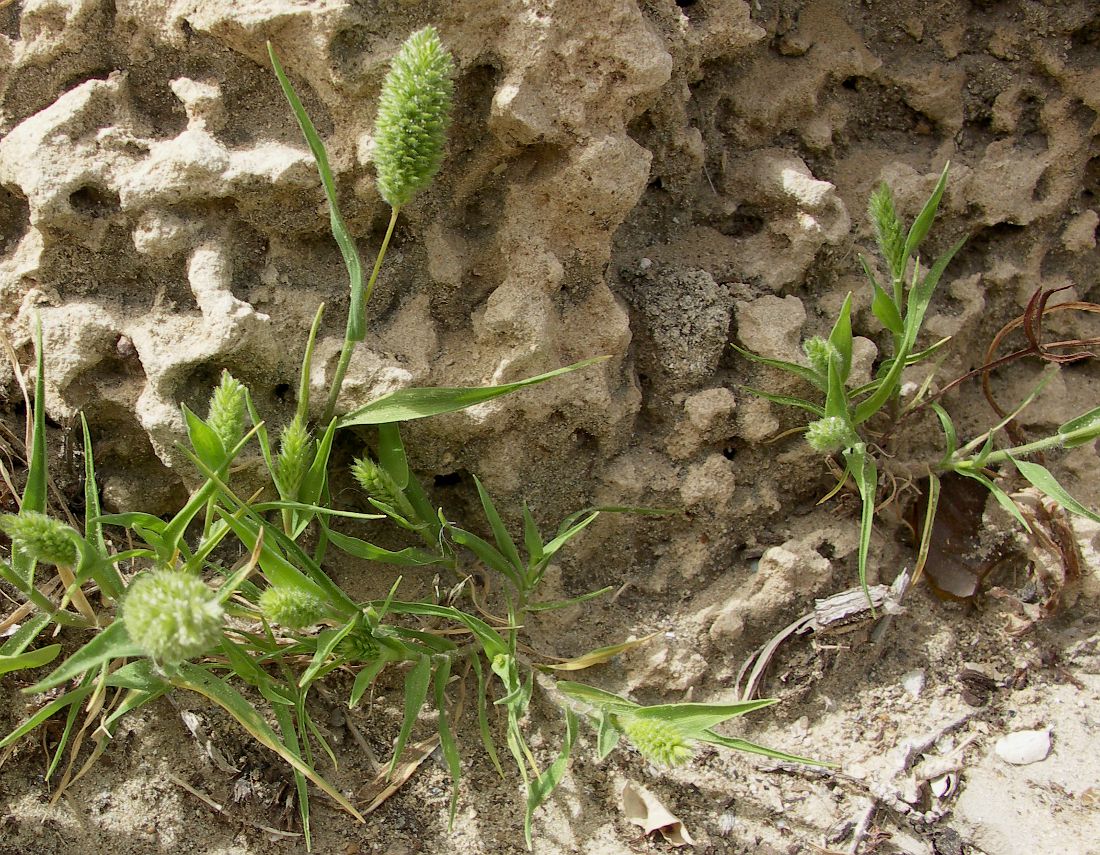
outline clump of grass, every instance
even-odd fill
[[[602,690],[552,677],[602,663],[638,642],[603,647],[563,664],[530,651],[521,629],[537,613],[582,603],[608,593],[609,587],[559,602],[539,599],[540,584],[552,559],[605,512],[660,513],[639,508],[589,507],[568,517],[547,535],[524,505],[520,537],[514,537],[483,485],[474,478],[484,520],[462,526],[432,500],[410,466],[399,428],[403,422],[453,412],[591,367],[604,356],[494,387],[400,389],[333,419],[350,353],[367,336],[366,309],[400,209],[429,184],[442,159],[451,98],[452,59],[432,27],[411,35],[396,57],[378,108],[375,159],[380,193],[392,207],[391,221],[366,284],[357,249],[340,213],[325,148],[270,45],[274,70],[314,156],[329,205],[332,232],[347,266],[351,296],[344,346],[328,390],[325,416],[319,424],[308,423],[310,362],[322,313],[319,307],[304,350],[296,415],[273,442],[246,386],[224,372],[204,418],[182,406],[189,446],[185,452],[203,480],[180,511],[167,521],[136,510],[104,516],[99,507],[90,432],[84,423],[86,521],[83,535],[46,518],[46,458],[41,335],[28,480],[20,514],[0,523],[18,542],[10,564],[0,563],[0,575],[25,597],[37,614],[0,646],[0,672],[45,666],[59,655],[60,645],[33,646],[51,623],[92,633],[86,643],[27,691],[53,693],[48,702],[0,742],[5,748],[62,711],[67,721],[46,775],[52,778],[68,746],[70,762],[58,791],[64,790],[85,733],[93,733],[98,757],[122,717],[170,691],[194,691],[225,709],[251,737],[280,756],[293,770],[306,849],[311,847],[309,785],[316,786],[359,821],[359,810],[316,770],[315,751],[335,757],[308,710],[310,688],[339,669],[356,674],[346,701],[354,708],[385,669],[404,670],[404,714],[388,769],[394,772],[425,705],[435,706],[438,737],[454,786],[449,815],[454,820],[461,769],[455,702],[448,698],[453,676],[473,684],[479,742],[503,777],[492,719],[499,712],[519,780],[525,789],[524,834],[530,846],[534,813],[561,782],[576,742],[580,714],[593,725],[602,759],[624,734],[648,758],[671,765],[687,762],[701,741],[799,763],[809,760],[718,734],[714,726],[773,702],[644,706]],[[493,617],[472,594],[452,603],[399,599],[399,576],[384,600],[357,603],[325,570],[333,551],[386,567],[430,567],[458,582],[471,579],[477,564],[498,579],[504,615]],[[365,450],[352,469],[374,514],[337,509],[329,487],[330,458],[336,431],[374,429],[374,448]],[[527,740],[526,715],[537,693],[562,710],[565,731],[555,760],[541,768]],[[242,497],[234,489],[234,462],[247,447],[257,447],[270,474],[270,497]],[[390,550],[340,530],[347,518],[387,527],[408,545]],[[64,598],[54,603],[35,586],[36,560],[67,568]],[[236,540],[249,556],[241,567],[227,569],[216,560],[219,544]],[[103,527],[122,527],[137,545],[121,553],[108,549]],[[128,580],[118,569],[125,561],[153,568]],[[82,592],[91,583],[99,590],[95,609]]]
[[[943,393],[968,377],[986,372],[991,366],[984,366],[931,395],[934,367],[917,393],[905,401],[902,394],[903,371],[911,367],[934,362],[949,339],[941,339],[922,349],[917,348],[927,310],[950,262],[966,241],[960,240],[927,267],[918,252],[932,227],[948,182],[946,164],[934,189],[911,225],[905,226],[896,211],[892,190],[884,184],[872,193],[868,210],[888,280],[882,285],[865,258],[859,258],[871,288],[871,311],[893,344],[872,381],[855,387],[850,383],[853,339],[851,317],[852,293],[845,300],[828,338],[814,337],[803,343],[808,366],[766,358],[736,347],[746,358],[797,376],[815,391],[812,397],[786,396],[751,387],[748,391],[780,404],[796,407],[811,415],[804,428],[805,440],[816,451],[843,459],[842,474],[832,496],[851,480],[859,494],[862,505],[858,559],[859,580],[866,593],[871,534],[877,506],[881,502],[880,477],[894,455],[899,426],[925,408],[933,412],[944,436],[944,454],[935,460],[901,462],[906,471],[917,471],[929,480],[927,510],[914,578],[919,576],[927,553],[943,475],[953,473],[980,482],[1024,528],[1031,528],[1009,495],[995,482],[997,465],[1010,463],[1030,484],[1074,513],[1100,523],[1100,516],[1071,497],[1044,465],[1023,459],[1043,450],[1078,446],[1100,438],[1100,408],[1093,409],[1063,424],[1055,432],[1036,441],[995,446],[1007,426],[1032,401],[1050,377],[1049,373],[1015,410],[983,434],[961,444],[953,419],[942,402]],[[1083,356],[1053,357],[1034,341],[1031,347],[998,361],[998,365],[1033,353],[1058,363]],[[1030,314],[1033,321],[1043,313],[1041,306]]]

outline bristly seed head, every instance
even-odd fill
[[[66,567],[74,567],[78,559],[78,549],[72,537],[75,532],[69,526],[44,514],[24,509],[19,515],[7,514],[0,516],[0,528],[11,537],[14,546],[28,556],[43,563]]]
[[[807,441],[814,450],[823,453],[831,453],[845,448],[849,448],[859,442],[859,438],[846,420],[840,417],[833,416],[823,418],[811,423],[807,428],[805,436]]]
[[[671,722],[653,718],[640,718],[628,715],[619,716],[619,723],[624,733],[644,757],[652,762],[671,767],[681,765],[691,759],[694,754],[692,742]]]
[[[311,434],[300,417],[296,416],[281,432],[279,452],[276,461],[276,476],[286,498],[293,500],[297,499],[299,488],[310,464]]]
[[[327,610],[323,601],[315,595],[301,589],[282,586],[272,586],[263,591],[259,599],[259,606],[262,613],[268,621],[291,629],[300,629],[317,624],[325,615]]]
[[[337,653],[352,662],[369,662],[377,658],[380,652],[380,645],[373,635],[371,629],[366,623],[362,623],[346,635],[337,646]]]
[[[370,456],[355,460],[351,469],[353,477],[368,496],[392,507],[399,507],[403,504],[401,500],[401,492],[397,485],[385,470],[373,461]]]
[[[890,187],[883,182],[872,194],[869,203],[869,214],[874,225],[879,249],[891,267],[892,276],[897,279],[904,275],[904,250],[906,239],[902,226],[897,216],[893,197]]]
[[[374,158],[379,192],[392,208],[401,208],[432,180],[441,164],[453,93],[451,54],[444,48],[435,29],[429,26],[409,36],[393,60],[383,85],[374,132]]]
[[[223,608],[215,592],[205,585],[197,575],[185,570],[160,568],[138,577],[129,587],[122,604],[122,618],[131,639],[159,664],[172,667],[208,651],[219,643],[223,617]]]
[[[833,344],[822,337],[814,337],[803,342],[803,350],[812,369],[818,374],[827,377],[830,362],[832,358],[839,358],[839,352]]]
[[[244,435],[245,387],[227,371],[223,371],[219,385],[215,390],[210,401],[207,423],[220,439],[226,452],[231,451]]]

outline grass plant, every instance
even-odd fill
[[[47,478],[41,333],[37,337],[37,369],[27,476],[20,512],[0,523],[15,541],[10,563],[0,563],[0,576],[27,600],[30,617],[0,647],[0,673],[42,668],[60,658],[61,645],[38,643],[53,624],[80,647],[25,690],[40,703],[34,713],[0,741],[4,749],[56,716],[65,718],[46,773],[51,780],[69,757],[54,798],[93,767],[122,717],[173,691],[193,691],[226,710],[254,740],[277,754],[291,767],[306,846],[311,847],[310,786],[318,788],[359,821],[360,809],[318,770],[318,758],[336,756],[311,715],[310,689],[337,671],[355,674],[346,702],[357,707],[384,669],[403,674],[405,708],[388,769],[394,773],[425,706],[435,706],[437,734],[454,787],[449,814],[453,823],[462,771],[454,681],[473,681],[478,740],[501,776],[499,731],[525,791],[524,836],[531,845],[533,815],[564,777],[582,719],[592,723],[601,760],[625,736],[649,761],[671,765],[687,762],[701,742],[792,761],[806,759],[716,733],[715,726],[773,702],[641,706],[624,697],[557,677],[604,662],[634,643],[601,648],[563,664],[530,651],[522,627],[538,613],[591,600],[609,588],[561,601],[540,600],[540,586],[550,562],[604,512],[644,512],[642,508],[592,507],[573,513],[547,535],[525,505],[519,535],[514,537],[481,481],[473,480],[484,518],[462,523],[435,503],[410,466],[400,424],[462,409],[597,365],[600,356],[519,381],[483,387],[402,389],[335,417],[347,362],[367,333],[366,311],[399,210],[431,180],[442,159],[453,63],[431,27],[412,35],[398,53],[383,91],[376,132],[379,190],[392,208],[390,225],[365,284],[357,247],[341,216],[325,148],[271,48],[274,70],[315,158],[329,206],[332,231],[347,266],[351,296],[344,344],[319,424],[309,423],[309,368],[322,313],[319,309],[306,344],[296,413],[274,440],[247,387],[224,373],[204,417],[182,406],[188,444],[183,450],[203,480],[181,510],[166,520],[138,510],[101,513],[89,427],[83,425],[86,515],[83,533],[45,515]],[[358,603],[335,582],[328,569],[336,552],[388,568],[434,568],[458,583],[459,597],[443,601],[403,600],[398,576],[385,599]],[[330,459],[338,430],[374,438],[353,468],[370,513],[336,508],[330,487]],[[529,706],[537,693],[562,710],[564,736],[552,762],[540,763],[527,738]],[[234,487],[234,464],[246,449],[258,449],[269,473],[269,489],[246,497]],[[497,579],[504,616],[497,619],[477,600],[474,568],[480,565]],[[408,544],[391,550],[341,530],[349,519],[387,528]],[[56,601],[39,590],[39,567],[55,565],[63,592]],[[118,553],[108,548],[107,528],[120,529],[136,546]],[[235,566],[224,566],[220,547],[235,541],[248,557]]]
[[[1081,446],[1100,437],[1100,406],[1060,425],[1054,433],[1035,441],[997,445],[1016,416],[1031,403],[1051,376],[1049,372],[1014,411],[978,437],[961,444],[954,421],[942,401],[944,393],[966,379],[1032,353],[1056,362],[1079,358],[1088,354],[1059,357],[1045,352],[1033,327],[1039,327],[1048,293],[1038,295],[1025,318],[1032,346],[1007,358],[989,363],[932,394],[936,358],[950,339],[941,339],[919,350],[918,342],[933,296],[950,263],[966,240],[959,240],[930,265],[923,264],[918,252],[934,223],[947,184],[949,168],[946,164],[933,190],[912,224],[906,229],[897,213],[891,188],[883,183],[870,197],[869,212],[886,277],[882,284],[865,257],[859,258],[872,292],[871,311],[893,344],[871,381],[854,387],[850,382],[853,343],[852,294],[848,293],[828,338],[814,337],[803,343],[806,365],[767,358],[734,346],[744,357],[800,378],[815,393],[806,397],[781,395],[750,387],[748,391],[776,403],[801,409],[812,417],[803,428],[806,441],[817,452],[842,458],[842,474],[827,500],[851,480],[860,498],[861,508],[858,574],[865,593],[872,531],[877,507],[884,501],[879,482],[885,468],[916,469],[928,480],[926,514],[914,577],[919,576],[927,554],[943,476],[951,472],[980,482],[1004,509],[1026,529],[1031,527],[1009,495],[996,481],[1000,464],[1011,464],[1027,482],[1071,512],[1100,523],[1100,516],[1071,497],[1044,465],[1023,458],[1045,450]],[[944,438],[944,452],[938,460],[894,462],[900,426],[925,409],[933,411]],[[932,368],[914,395],[903,396],[903,371],[927,363]]]

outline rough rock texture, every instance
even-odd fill
[[[1087,4],[998,3],[996,15],[967,4],[918,3],[905,17],[836,0],[750,4],[735,0],[421,4],[385,3],[368,11],[353,3],[44,1],[8,4],[0,49],[0,205],[5,213],[0,268],[0,312],[17,347],[26,345],[31,307],[44,318],[50,415],[65,419],[83,408],[94,427],[111,504],[156,493],[153,510],[168,510],[190,478],[174,447],[182,432],[178,401],[200,407],[221,368],[247,381],[270,423],[285,420],[307,323],[321,300],[329,306],[313,380],[319,399],[339,347],[346,288],[313,167],[264,60],[265,38],[277,47],[328,142],[349,220],[369,258],[386,214],[372,184],[368,152],[374,100],[389,55],[410,29],[433,20],[456,54],[458,105],[446,169],[435,186],[406,211],[371,311],[375,331],[352,365],[344,401],[348,408],[397,386],[510,380],[582,356],[605,353],[614,359],[583,377],[414,429],[420,468],[437,472],[477,471],[509,499],[526,487],[552,514],[600,489],[628,447],[676,447],[678,399],[704,389],[730,387],[750,371],[727,352],[729,333],[768,355],[797,358],[801,335],[820,331],[847,287],[867,306],[852,260],[867,238],[862,201],[876,180],[890,179],[904,211],[913,211],[946,158],[954,163],[943,236],[974,235],[929,322],[930,332],[957,335],[965,348],[1012,314],[1038,283],[1088,290],[1095,261],[1098,81],[1094,14]],[[710,445],[761,438],[748,422],[770,419],[765,409]],[[711,453],[697,442],[691,455],[675,451],[684,478]],[[541,470],[544,458],[556,461],[552,484]]]
[[[389,218],[369,164],[373,109],[388,60],[409,31],[433,22],[457,58],[455,119],[441,176],[404,211],[369,312],[373,331],[352,362],[340,408],[350,409],[396,387],[509,381],[601,353],[612,359],[581,374],[406,430],[414,465],[447,501],[470,501],[468,472],[477,474],[509,513],[526,497],[546,527],[585,504],[672,506],[686,512],[674,518],[613,518],[592,527],[560,570],[563,596],[615,584],[625,605],[648,609],[650,596],[680,597],[692,638],[678,654],[652,654],[653,679],[680,690],[697,684],[710,656],[780,618],[832,580],[853,578],[852,506],[810,510],[831,483],[818,457],[796,438],[764,444],[799,423],[792,412],[742,392],[741,383],[789,393],[797,387],[736,355],[729,342],[799,362],[801,339],[826,333],[847,291],[853,291],[858,374],[865,379],[888,339],[880,334],[856,255],[872,248],[865,199],[880,180],[891,182],[903,215],[912,218],[949,159],[952,173],[931,253],[969,235],[928,314],[928,337],[954,335],[943,375],[974,369],[998,328],[1018,315],[1036,288],[1068,287],[1057,299],[1100,299],[1100,12],[1093,0],[920,0],[899,5],[870,0],[377,0],[15,0],[0,7],[0,324],[26,365],[34,312],[45,328],[48,414],[59,423],[87,414],[107,505],[163,513],[180,504],[196,477],[175,446],[184,437],[179,402],[201,411],[223,367],[247,384],[271,427],[289,420],[306,333],[319,303],[327,307],[311,380],[317,416],[342,343],[347,284],[313,164],[266,61],[265,40],[272,41],[328,146],[347,221],[371,260]],[[1095,371],[1082,367],[1052,382],[1025,426],[1047,428],[1098,400]],[[1084,502],[1097,501],[1094,460],[1069,464],[1070,486]],[[1079,317],[1052,320],[1060,337],[1095,334]],[[989,411],[973,409],[963,428],[988,428]]]

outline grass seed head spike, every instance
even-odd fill
[[[380,647],[369,626],[364,622],[358,626],[342,639],[337,646],[337,653],[350,661],[357,662],[369,662],[377,658],[380,652]]]
[[[869,201],[868,211],[873,223],[879,248],[891,268],[892,276],[896,279],[901,277],[905,271],[900,267],[904,263],[905,233],[897,216],[892,192],[888,184],[882,183],[872,194]]]
[[[159,664],[172,667],[206,652],[218,644],[221,636],[223,609],[216,592],[206,586],[198,576],[185,570],[161,568],[139,577],[131,585],[123,601],[122,618],[131,639]]]
[[[356,481],[368,496],[376,500],[390,504],[396,504],[400,490],[386,471],[368,456],[355,460],[351,469],[352,474]]]
[[[831,359],[840,357],[835,345],[821,337],[816,336],[803,342],[803,350],[809,362],[811,368],[817,373],[825,377],[828,377],[828,367]]]
[[[805,436],[807,441],[814,450],[823,453],[831,453],[851,446],[860,440],[844,418],[832,416],[814,421],[808,425]]]
[[[618,716],[619,724],[630,741],[646,759],[658,764],[670,767],[681,765],[689,761],[694,756],[694,748],[690,739],[686,738],[677,726],[671,722],[655,718],[640,718],[628,715]]]
[[[286,586],[273,586],[264,590],[258,601],[261,612],[268,621],[290,629],[302,629],[318,623],[325,615],[327,611],[322,600],[310,592]]]
[[[374,157],[379,191],[388,204],[395,209],[403,206],[432,180],[441,164],[453,93],[451,54],[444,48],[435,29],[429,26],[409,36],[393,60],[383,85],[374,132]]]
[[[245,406],[245,391],[243,385],[227,371],[223,371],[220,382],[211,398],[207,422],[212,430],[216,433],[225,449],[231,449],[240,441],[244,434]]]
[[[65,567],[74,567],[78,557],[77,547],[71,536],[76,533],[67,525],[44,514],[33,511],[24,510],[20,515],[6,514],[0,517],[0,528],[11,537],[14,546],[28,556],[46,564]]]
[[[310,465],[311,439],[310,433],[302,418],[296,416],[283,430],[280,437],[280,446],[276,464],[276,470],[280,483],[288,498],[295,498],[299,487]]]

